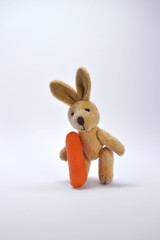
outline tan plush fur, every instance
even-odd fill
[[[101,183],[106,184],[110,183],[113,178],[113,152],[121,156],[124,153],[125,149],[121,142],[111,135],[97,126],[100,118],[98,110],[95,104],[90,101],[90,96],[91,84],[90,77],[86,69],[81,67],[77,70],[76,77],[76,86],[77,92],[72,88],[66,84],[60,81],[52,81],[50,84],[50,88],[53,95],[57,98],[70,106],[68,113],[68,117],[71,124],[79,133],[81,141],[84,154],[87,172],[89,172],[90,164],[92,160],[99,158],[99,178]],[[64,147],[60,152],[60,159],[67,161],[66,147]]]

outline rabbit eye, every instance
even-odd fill
[[[85,108],[85,112],[86,111],[90,112],[90,109],[89,108]]]
[[[71,115],[72,117],[74,114],[74,112],[72,112]]]

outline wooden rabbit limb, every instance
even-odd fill
[[[61,150],[59,154],[60,159],[66,161],[67,161],[67,156],[66,147],[65,147],[62,149]]]
[[[100,182],[104,184],[108,184],[112,181],[113,177],[113,164],[114,160],[113,158],[113,154],[110,150],[105,147],[106,148],[102,148],[99,155],[99,178]]]
[[[117,139],[105,131],[101,129],[100,128],[97,132],[97,137],[103,145],[107,146],[106,147],[120,156],[123,155],[123,154],[125,150],[125,148],[121,142]]]

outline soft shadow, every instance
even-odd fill
[[[23,186],[23,190],[26,190],[40,192],[48,191],[53,192],[67,191],[72,189],[78,191],[94,189],[107,189],[126,188],[130,188],[137,187],[136,184],[130,183],[124,182],[126,183],[115,181],[113,179],[113,182],[109,184],[102,184],[100,183],[98,178],[96,178],[90,177],[92,178],[88,178],[87,182],[82,186],[78,188],[75,188],[71,186],[69,180],[56,180],[55,182],[51,182],[45,183],[34,184]]]
[[[132,183],[128,183],[126,182],[124,183],[112,180],[114,181],[106,186],[109,186],[107,187],[114,188],[128,188],[137,187],[137,185]]]
[[[77,189],[80,190],[85,190],[93,188],[102,188],[100,189],[104,188],[102,189],[106,188],[105,189],[111,188],[109,189],[113,188],[115,189],[116,188],[129,188],[136,187],[136,185],[135,184],[124,182],[126,183],[115,181],[114,180],[109,184],[102,184],[98,181],[100,180],[96,178],[89,178],[86,183],[87,184],[85,184],[81,187]]]
[[[97,178],[88,178],[87,182],[81,187],[80,188],[76,188],[76,190],[86,190],[96,188],[100,186],[100,184]]]
[[[136,187],[136,184],[130,183],[124,182],[126,183],[115,181],[114,180],[109,184],[102,184],[100,183],[98,178],[96,178],[90,177],[92,178],[88,178],[87,182],[82,186],[78,188],[73,188],[75,187],[69,186],[76,190],[87,190],[95,188],[101,188],[105,189],[110,188],[129,188]],[[62,185],[63,184],[71,185],[69,183],[69,181],[61,181]]]

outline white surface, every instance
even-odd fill
[[[1,163],[0,172],[0,240],[12,240],[89,239],[127,240],[131,239],[160,240],[160,176],[159,143],[160,127],[159,68],[159,1],[153,1],[23,1],[0,1],[0,53],[0,159]],[[115,156],[115,178],[112,184],[107,186],[98,184],[97,161],[92,162],[90,175],[87,183],[83,188],[78,190],[71,188],[68,179],[68,168],[66,163],[59,160],[58,155],[64,144],[65,135],[72,129],[67,119],[67,113],[68,107],[52,98],[48,86],[50,79],[60,79],[75,87],[75,71],[80,66],[85,66],[90,73],[92,80],[91,100],[98,106],[101,116],[100,126],[121,140],[126,145],[126,154],[121,157]]]

